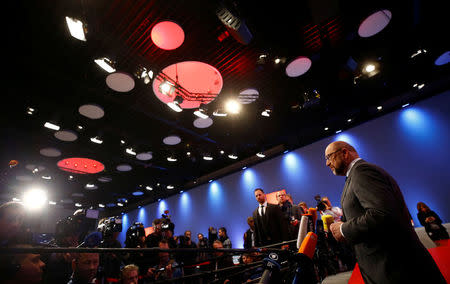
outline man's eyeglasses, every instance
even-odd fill
[[[325,156],[325,160],[327,161],[336,153],[342,150],[342,149],[343,148],[339,149]]]

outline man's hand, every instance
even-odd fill
[[[335,222],[330,225],[331,234],[332,233],[334,238],[339,242],[341,242],[345,240],[344,236],[341,234],[340,227],[342,226],[343,222]]]

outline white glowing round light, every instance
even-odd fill
[[[234,114],[238,114],[241,108],[241,104],[235,100],[228,100],[225,105],[225,110],[226,108],[227,112]]]
[[[365,70],[367,73],[373,72],[375,69],[375,65],[371,64],[367,64],[369,65],[366,65]]]
[[[45,191],[40,189],[31,189],[25,193],[23,198],[25,207],[31,210],[39,209],[40,208],[47,204],[47,196]]]

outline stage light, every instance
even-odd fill
[[[93,137],[89,139],[91,140],[90,141],[97,144],[101,144],[104,142],[97,137]]]
[[[170,162],[175,162],[178,160],[174,157],[172,156],[168,156],[170,157],[167,157],[167,160]]]
[[[117,204],[119,207],[123,207],[124,206],[123,203],[118,202]]]
[[[324,130],[327,131],[330,129],[327,127],[325,127]]]
[[[126,143],[124,140],[120,140],[120,142],[122,145]]]
[[[54,130],[56,130],[56,131],[60,130],[60,126],[57,125],[49,122],[45,122],[44,127]]]
[[[375,66],[372,64],[367,64],[364,69],[365,71],[365,72],[369,73],[374,71],[375,70]]]
[[[82,41],[86,41],[84,26],[82,22],[80,20],[69,17],[66,16],[65,19],[70,32],[71,36],[77,39]]]
[[[204,158],[202,159],[209,161],[213,160],[213,157],[208,155],[206,155],[202,157]]]
[[[353,119],[348,119],[347,122],[351,122],[352,120]]]
[[[105,57],[97,59],[95,59],[94,62],[101,67],[101,68],[109,73],[112,73],[116,71],[116,69],[112,66],[114,65],[112,61],[109,59]]]
[[[47,196],[45,191],[41,189],[31,189],[25,193],[23,197],[24,204],[27,209],[33,210],[38,209],[44,206],[47,202]]]
[[[266,155],[261,152],[259,152],[255,155],[258,156],[260,158],[264,158],[265,156]]]
[[[213,179],[212,179],[208,181],[209,183],[213,182]]]
[[[378,110],[382,110],[382,106],[378,106],[377,109]]]
[[[238,156],[233,154],[232,154],[231,154],[227,156],[231,159],[235,159],[233,160],[238,159]]]
[[[186,155],[189,156],[191,155],[191,152],[187,152]]]
[[[15,202],[19,202],[22,201],[18,198],[14,197],[12,200]]]
[[[170,96],[174,93],[176,89],[173,83],[170,82],[165,80],[166,81],[161,82],[161,84],[159,86],[159,90],[161,93],[165,95]]]
[[[407,107],[408,105],[409,107],[409,103],[405,103],[407,104],[403,104],[402,107],[403,108]]]
[[[82,204],[78,203],[75,203],[75,206],[78,207],[82,207]]]
[[[49,180],[53,179],[52,178],[51,176],[42,176],[42,179]]]
[[[174,188],[174,186],[172,185],[168,185],[166,188],[170,190]]]
[[[222,154],[226,153],[222,150],[220,150],[220,154],[224,155]]]
[[[180,105],[183,101],[183,98],[180,96],[176,96],[174,100],[175,101],[169,102],[166,104],[173,110],[177,112],[181,112],[182,111],[182,107],[181,109]]]
[[[265,109],[265,110],[261,112],[261,115],[266,117],[270,117],[271,115],[271,111],[272,113],[271,109]]]
[[[279,58],[277,58],[274,60],[275,64],[279,64],[281,61],[281,59]]]
[[[154,189],[152,187],[148,186],[146,186],[146,190],[152,191]]]
[[[126,153],[127,153],[131,155],[136,155],[136,151],[135,153],[132,148],[128,148],[126,149]]]
[[[78,130],[83,130],[83,126],[79,125],[77,127]]]
[[[245,166],[241,169],[244,170],[248,168]]]
[[[338,130],[334,133],[338,134],[342,132],[342,130]]]
[[[225,107],[226,111],[232,114],[238,114],[240,111],[241,107],[240,103],[235,100],[231,99],[226,102]]]
[[[54,201],[49,201],[49,205],[55,205],[58,204]]]
[[[104,208],[106,206],[103,204],[99,204],[97,205],[101,208]]]
[[[213,114],[215,116],[224,117],[228,116],[226,115],[228,114],[221,109],[218,109],[214,111]]]
[[[95,188],[95,184],[88,184],[90,183],[86,184],[86,186],[85,187],[90,189]]]
[[[201,104],[199,108],[194,112],[195,115],[203,119],[205,119],[209,117],[207,113],[207,109],[205,105],[203,104]]]

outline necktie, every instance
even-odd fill
[[[263,216],[265,215],[265,206],[264,205],[260,205],[260,215]]]

